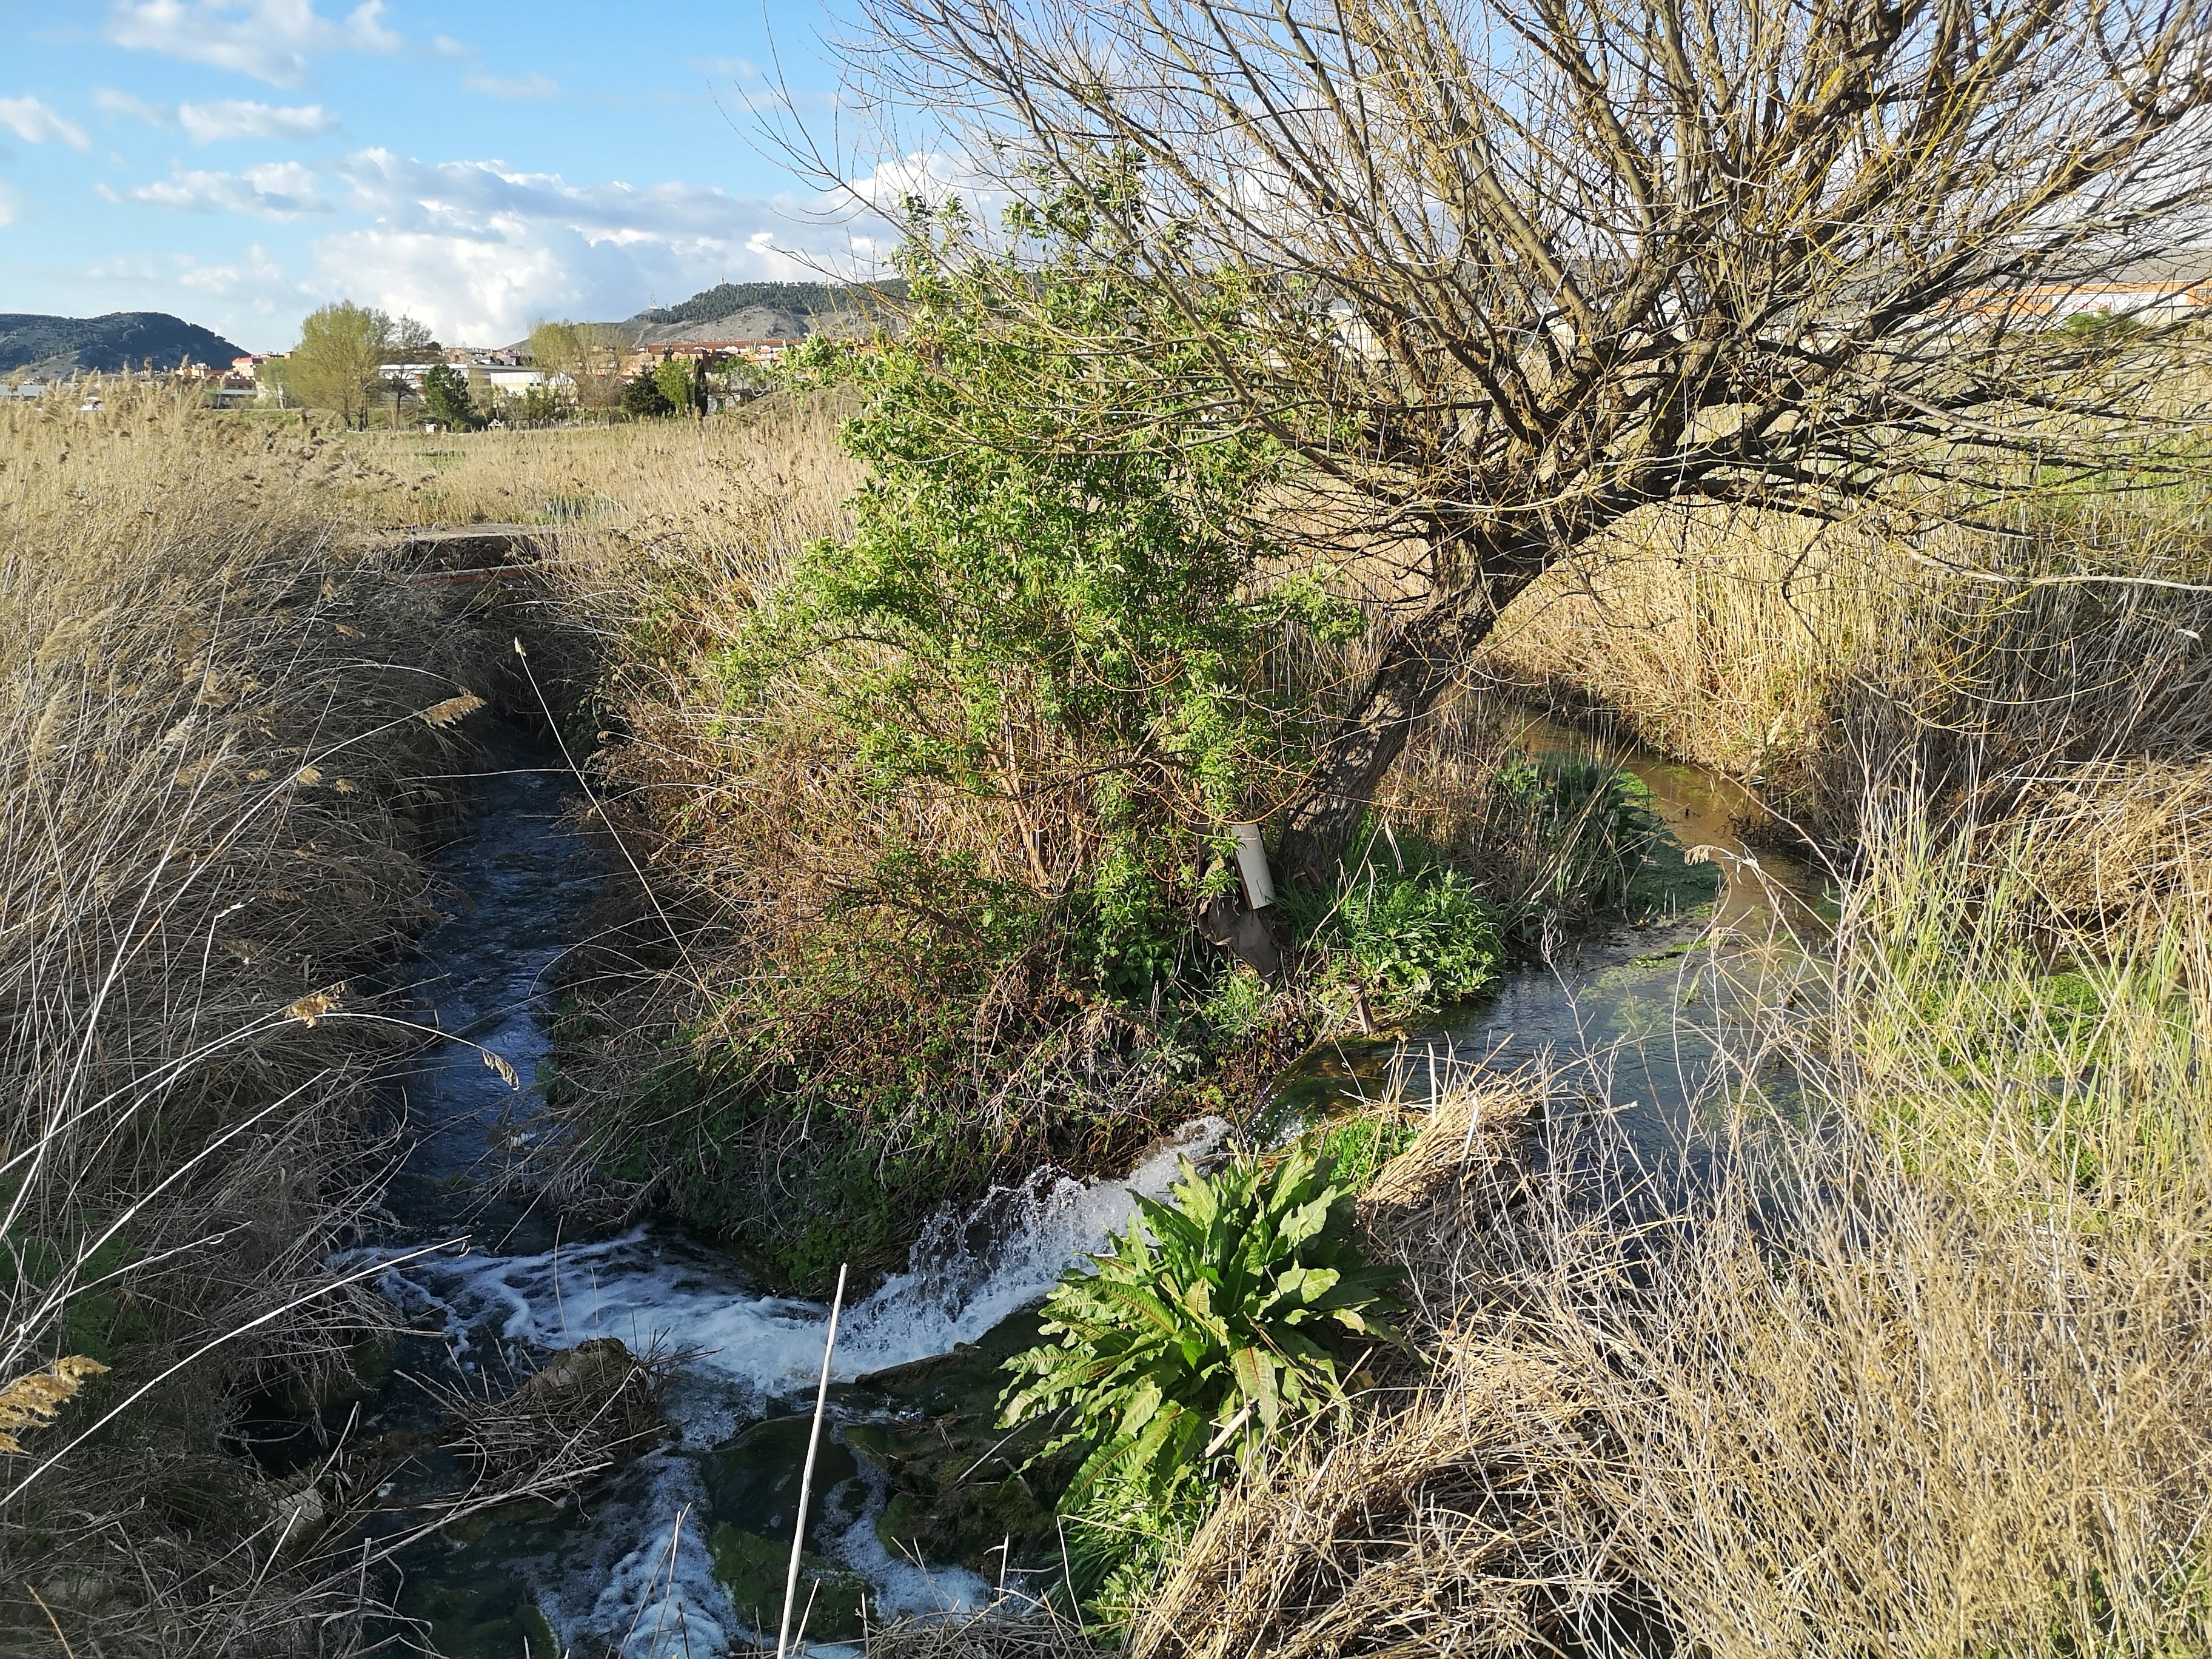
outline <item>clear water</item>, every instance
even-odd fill
[[[574,1652],[708,1657],[758,1641],[713,1575],[707,1543],[715,1519],[755,1523],[716,1510],[706,1474],[709,1456],[748,1425],[810,1408],[830,1310],[817,1303],[765,1295],[719,1252],[653,1223],[607,1237],[564,1237],[557,1218],[479,1203],[471,1177],[529,1134],[540,1067],[550,1054],[551,985],[599,876],[594,854],[562,818],[574,782],[545,757],[511,750],[514,762],[476,778],[473,826],[441,861],[454,913],[421,941],[418,994],[443,1033],[402,1081],[413,1145],[386,1198],[396,1224],[351,1262],[457,1242],[388,1267],[381,1288],[422,1336],[402,1346],[401,1365],[496,1387],[587,1337],[616,1335],[632,1348],[685,1354],[665,1401],[678,1437],[615,1477],[588,1506],[453,1529],[404,1556],[415,1607],[438,1616],[437,1637],[450,1654],[520,1653],[532,1605]],[[1332,1045],[1296,1067],[1285,1085],[1311,1101],[1368,1093],[1424,1095],[1456,1067],[1582,1060],[1600,1097],[1626,1114],[1656,1158],[1674,1141],[1711,1054],[1679,1011],[1750,961],[1778,919],[1812,914],[1820,889],[1812,872],[1746,847],[1734,829],[1748,802],[1729,786],[1651,757],[1630,757],[1671,832],[1684,844],[1717,848],[1726,882],[1711,910],[1573,940],[1547,967],[1516,975],[1492,998],[1424,1031]],[[974,1216],[939,1217],[901,1273],[843,1314],[834,1370],[842,1382],[973,1341],[1041,1296],[1066,1264],[1097,1249],[1130,1214],[1129,1192],[1164,1192],[1182,1153],[1203,1153],[1229,1131],[1211,1119],[1192,1125],[1121,1179],[1088,1185],[1044,1176],[993,1194]],[[862,1472],[831,1497],[835,1524],[809,1547],[869,1579],[872,1610],[883,1614],[975,1606],[991,1588],[965,1570],[926,1571],[885,1551],[873,1527],[885,1494]],[[1577,746],[1573,734],[1531,721],[1523,741],[1534,750]],[[836,1416],[858,1422],[874,1408],[859,1391],[839,1390]],[[410,1410],[401,1388],[379,1409],[393,1422]]]

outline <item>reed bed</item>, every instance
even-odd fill
[[[2121,492],[2096,503],[2024,518],[2008,537],[1857,522],[1824,526],[1752,511],[1654,510],[1547,576],[1513,606],[1485,656],[1483,676],[1576,713],[1616,721],[1654,747],[1754,784],[1784,823],[1817,839],[1848,842],[1869,794],[1910,782],[1940,808],[1971,797],[1978,809],[2039,813],[2056,792],[2095,790],[2101,769],[2150,759],[2185,763],[2212,742],[2205,637],[2212,617],[2212,539],[2206,538],[2203,499],[2166,493],[2139,501]]]
[[[325,1505],[261,1474],[227,1437],[246,1396],[326,1381],[376,1309],[325,1269],[331,1239],[371,1193],[381,1161],[362,1133],[372,1070],[408,1036],[360,977],[434,913],[423,848],[453,816],[444,775],[463,757],[462,721],[487,690],[485,641],[469,618],[367,561],[332,506],[321,442],[208,418],[153,389],[110,386],[96,410],[56,400],[0,414],[0,1098],[5,1103],[0,1379],[15,1381],[77,1355],[106,1367],[0,1462],[0,1638],[93,1654],[343,1652],[363,1587],[316,1556]]]

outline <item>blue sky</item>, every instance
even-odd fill
[[[849,270],[875,252],[871,223],[825,221],[825,201],[754,148],[742,103],[776,52],[804,105],[826,115],[837,76],[823,43],[839,27],[820,7],[782,0],[611,5],[544,0],[528,6],[381,0],[89,0],[76,4],[0,3],[0,310],[88,315],[118,310],[171,311],[255,350],[289,346],[305,312],[340,296],[422,317],[447,343],[501,343],[541,316],[611,319],[684,298],[718,280],[804,277],[823,262]],[[932,164],[915,157],[882,170],[885,181]]]

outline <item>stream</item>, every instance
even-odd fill
[[[532,1133],[532,1091],[550,1056],[555,981],[599,878],[596,849],[562,818],[574,781],[550,756],[508,733],[473,787],[471,827],[439,860],[457,913],[421,939],[411,989],[447,1038],[425,1051],[397,1084],[412,1139],[385,1197],[385,1233],[341,1259],[350,1267],[391,1259],[379,1287],[414,1332],[394,1344],[389,1378],[354,1404],[356,1435],[436,1435],[426,1378],[501,1394],[561,1351],[602,1336],[674,1361],[662,1404],[674,1434],[594,1489],[583,1506],[518,1505],[447,1527],[402,1553],[402,1607],[452,1659],[561,1653],[701,1658],[772,1644],[828,1308],[764,1293],[717,1250],[655,1221],[613,1235],[566,1236],[561,1217],[482,1199],[471,1175]],[[1096,1249],[1130,1214],[1129,1191],[1164,1194],[1182,1156],[1202,1156],[1231,1133],[1226,1122],[1194,1121],[1119,1179],[1086,1184],[1047,1174],[993,1194],[971,1214],[936,1217],[902,1272],[844,1310],[836,1344],[830,1420],[808,1520],[807,1553],[859,1590],[866,1620],[983,1606],[1006,1581],[1012,1547],[948,1566],[894,1553],[881,1526],[930,1418],[961,1389],[988,1398],[998,1359],[1027,1339],[1027,1315],[1066,1265]],[[1733,830],[1749,799],[1736,787],[1652,755],[1626,757],[1676,842],[1720,849],[1718,898],[1691,914],[1594,931],[1429,1031],[1330,1045],[1295,1066],[1277,1093],[1307,1114],[1364,1093],[1419,1098],[1458,1068],[1589,1055],[1597,1086],[1656,1158],[1677,1139],[1708,1052],[1676,1018],[1686,981],[1710,969],[1709,939],[1757,941],[1785,914],[1817,905],[1814,873],[1770,853],[1752,854]],[[395,1485],[395,1503],[424,1503],[465,1480],[453,1459],[432,1450]],[[1533,751],[1589,747],[1589,738],[1529,717],[1520,740]],[[834,1641],[854,1614],[828,1597],[814,1632]]]

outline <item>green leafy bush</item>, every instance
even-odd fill
[[[1248,1153],[1209,1178],[1186,1164],[1169,1204],[1139,1198],[1139,1216],[1091,1270],[1071,1269],[1046,1301],[1041,1332],[1048,1340],[1012,1359],[1003,1418],[1008,1425],[1064,1413],[1071,1426],[1038,1451],[1040,1462],[1075,1445],[1091,1449],[1060,1499],[1067,1549],[1061,1581],[1094,1623],[1112,1630],[1127,1623],[1164,1562],[1196,1531],[1223,1464],[1250,1458],[1271,1435],[1295,1426],[1344,1400],[1348,1372],[1377,1346],[1401,1340],[1385,1320],[1400,1308],[1391,1291],[1400,1272],[1363,1261],[1352,1233],[1352,1191],[1325,1159],[1304,1145],[1272,1164]]]
[[[675,409],[653,369],[641,369],[625,383],[621,398],[622,410],[634,418],[653,418],[671,415]]]
[[[434,364],[426,372],[422,387],[422,401],[428,415],[455,431],[471,431],[483,426],[485,418],[474,409],[466,375],[448,364]]]
[[[1345,1371],[1377,1346],[1400,1340],[1384,1318],[1399,1308],[1390,1291],[1399,1271],[1364,1261],[1352,1234],[1351,1191],[1313,1152],[1300,1146],[1271,1165],[1249,1154],[1208,1178],[1186,1163],[1169,1204],[1139,1197],[1139,1217],[1088,1270],[1071,1269],[1047,1299],[1042,1331],[1050,1340],[1015,1358],[1003,1415],[1008,1425],[1066,1409],[1073,1426],[1047,1449],[1086,1442],[1093,1448],[1068,1489],[1078,1504],[1105,1480],[1128,1480],[1164,1496],[1190,1470],[1205,1470],[1228,1455],[1248,1459],[1272,1432],[1310,1417],[1345,1397]]]
[[[1324,954],[1314,977],[1322,1000],[1355,985],[1376,1012],[1396,1019],[1473,998],[1489,988],[1506,962],[1506,946],[1498,909],[1477,893],[1470,876],[1420,849],[1403,869],[1364,864],[1334,896],[1291,889],[1281,899],[1283,918],[1295,934]]]
[[[690,413],[701,404],[700,375],[695,366],[685,359],[672,357],[665,360],[653,370],[653,375],[670,412]]]

